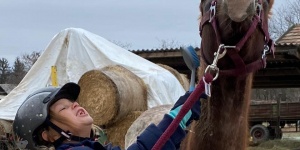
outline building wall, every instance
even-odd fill
[[[253,100],[276,100],[280,99],[283,103],[284,101],[289,102],[300,102],[300,88],[262,88],[258,89],[252,89],[252,93],[251,98]]]

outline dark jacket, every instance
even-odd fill
[[[173,120],[170,116],[166,114],[162,120],[157,126],[153,124],[149,125],[141,134],[141,135],[137,137],[137,141],[133,144],[129,146],[127,150],[151,150],[151,149],[160,137],[170,124]],[[73,143],[65,143],[57,148],[55,149],[60,150],[94,150],[121,150],[120,147],[114,147],[110,144],[109,144],[104,147],[98,142],[87,140],[75,144]],[[182,141],[186,134],[184,130],[179,126],[174,133],[163,147],[162,149],[165,150],[174,150],[178,149],[181,141]]]

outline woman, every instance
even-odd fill
[[[18,110],[13,124],[13,128],[15,136],[15,139],[18,139],[17,145],[21,148],[28,149],[38,149],[38,147],[42,145],[49,146],[53,146],[58,150],[63,150],[67,149],[74,150],[88,150],[92,149],[107,150],[119,150],[119,147],[114,147],[110,144],[106,145],[102,145],[91,137],[91,132],[93,120],[87,111],[76,102],[76,100],[80,92],[80,88],[77,84],[70,82],[59,88],[50,87],[41,89],[28,96]],[[180,97],[168,114],[166,114],[162,120],[157,126],[152,124],[146,128],[142,134],[138,137],[136,142],[128,148],[129,150],[138,149],[142,150],[147,149],[151,149],[162,134],[178,113],[182,105],[188,97],[190,93],[188,91],[184,96]],[[181,141],[185,137],[185,133],[184,129],[189,125],[191,121],[199,118],[200,110],[200,101],[198,101],[188,113],[181,122],[180,125],[175,132],[167,142],[163,148],[164,149],[178,149]]]

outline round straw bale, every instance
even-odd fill
[[[132,124],[127,131],[127,132],[125,136],[125,149],[126,149],[132,144],[136,141],[138,135],[145,130],[145,128],[149,126],[152,122],[153,123],[156,125],[161,121],[164,115],[168,113],[173,106],[174,105],[162,105],[154,107],[153,107],[147,110],[140,115]]]
[[[0,119],[0,137],[2,135],[6,135],[8,132],[8,134],[12,134],[12,121],[9,121]]]
[[[93,119],[95,124],[101,126],[111,124],[115,122],[132,111],[145,111],[147,108],[147,88],[143,80],[125,68],[121,66],[115,65],[117,66],[108,66],[102,69],[91,70],[83,74],[80,79],[78,83],[81,87],[81,91],[78,98],[78,103],[82,106],[87,109]]]
[[[108,139],[108,141],[112,143],[115,146],[120,146],[123,150],[125,146],[125,134],[126,134],[128,129],[137,118],[141,115],[143,111],[132,111],[118,121],[113,124],[114,125],[107,126],[107,128],[105,129]]]
[[[163,68],[167,70],[174,75],[183,87],[185,87],[185,84],[179,72],[171,67],[167,65],[161,64],[156,64]]]
[[[185,91],[188,91],[189,90],[190,82],[189,84],[189,79],[188,79],[186,74],[180,74],[181,78],[183,82],[183,89],[184,87]]]

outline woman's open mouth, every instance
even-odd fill
[[[79,109],[76,114],[76,116],[86,116],[87,115],[83,109]]]

